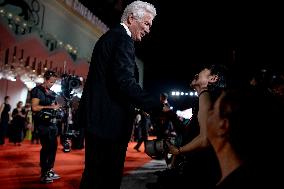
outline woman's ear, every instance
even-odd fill
[[[209,82],[212,83],[217,82],[219,78],[219,76],[217,75],[213,75],[209,78]]]

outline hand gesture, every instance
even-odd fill
[[[52,103],[51,106],[52,109],[56,110],[60,109],[61,106],[58,104]]]
[[[176,155],[180,154],[180,152],[179,148],[175,146],[168,141],[166,141],[166,145],[168,146],[169,152],[170,153],[174,155]]]

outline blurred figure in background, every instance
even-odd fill
[[[25,128],[26,124],[26,118],[25,120],[26,114],[25,116],[25,111],[23,108],[23,102],[21,101],[19,101],[16,106],[16,107],[12,112],[11,132],[11,142],[12,142],[16,145],[20,146],[22,141],[23,141],[24,137]]]
[[[5,143],[5,139],[7,135],[9,122],[10,121],[10,117],[11,105],[9,103],[10,98],[9,96],[5,96],[4,98],[4,102],[1,104],[0,109],[0,145],[6,144]]]
[[[140,152],[140,146],[141,146],[143,142],[147,141],[149,134],[148,132],[149,130],[150,123],[149,118],[149,114],[148,114],[145,112],[141,111],[137,114],[134,126],[135,132],[133,133],[136,133],[136,139],[137,143],[134,148],[136,151]]]
[[[25,116],[26,126],[25,124],[26,134],[25,139],[30,140],[32,139],[32,131],[34,127],[32,116],[33,116],[32,114],[31,105],[30,103],[26,103],[25,106]]]
[[[158,114],[156,115],[151,116],[154,117],[155,121],[154,120],[155,124],[154,127],[156,135],[158,140],[161,139],[167,139],[168,137],[175,136],[175,130],[172,122],[169,118],[167,114],[167,112],[161,111],[156,113]],[[161,93],[160,96],[160,103],[161,109],[162,111],[163,107],[169,107],[170,109],[170,105],[168,101],[168,94],[166,93]]]

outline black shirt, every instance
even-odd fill
[[[48,106],[52,104],[52,103],[56,103],[55,98],[56,100],[56,93],[52,91],[49,89],[45,88],[41,85],[40,85],[38,86],[37,86],[31,90],[31,99],[36,98],[37,98],[41,101],[39,101],[39,105],[44,106]],[[39,115],[43,112],[40,111],[38,112],[34,112],[33,117],[34,115],[34,118],[35,124],[39,123],[43,124],[43,120],[39,117],[42,117]]]

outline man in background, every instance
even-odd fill
[[[60,178],[60,176],[54,172],[53,168],[55,160],[58,143],[57,138],[58,131],[57,124],[53,122],[53,118],[50,114],[54,111],[58,110],[60,106],[55,102],[55,98],[56,94],[49,89],[53,86],[57,79],[57,75],[52,71],[47,70],[44,75],[44,83],[33,88],[31,92],[31,100],[32,110],[34,113],[34,126],[38,129],[40,141],[42,147],[40,153],[40,157],[41,177],[40,181],[43,183],[50,183],[54,180]]]

